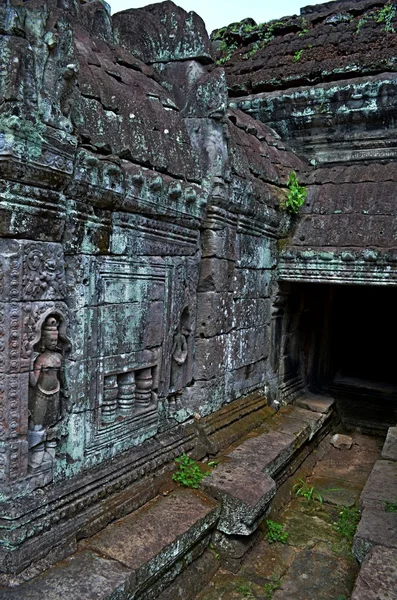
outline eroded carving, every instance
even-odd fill
[[[62,248],[54,245],[30,244],[26,247],[23,268],[23,277],[22,282],[24,290],[24,294],[29,300],[42,299],[60,299],[64,297],[66,289],[65,285]]]
[[[37,469],[44,463],[51,463],[55,457],[57,442],[59,436],[58,425],[62,415],[61,393],[65,398],[68,394],[63,367],[63,358],[60,343],[59,331],[60,321],[56,315],[51,315],[46,318],[42,327],[38,351],[32,353],[32,368],[30,373],[29,408],[29,430],[28,434],[29,452],[29,465],[33,470]]]

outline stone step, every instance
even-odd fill
[[[275,481],[269,476],[251,464],[231,461],[220,465],[207,477],[203,481],[202,485],[208,493],[221,502],[222,507],[219,521],[217,526],[218,530],[229,535],[249,535],[255,531],[276,491]]]
[[[294,405],[304,409],[325,414],[329,412],[336,401],[332,397],[314,393],[306,392],[306,393],[297,398],[294,402]]]
[[[185,566],[200,556],[207,547],[220,513],[219,505],[200,491],[188,489],[176,489],[167,496],[159,496],[138,510],[113,523],[96,535],[82,542],[78,553],[59,563],[38,577],[15,589],[9,588],[0,591],[0,600],[43,600],[58,600],[63,597],[84,600],[128,600],[132,598],[150,600],[158,598],[163,589],[182,571]]]
[[[251,535],[265,515],[276,490],[276,485],[273,477],[283,469],[306,441],[310,440],[330,415],[294,407],[284,407],[266,426],[274,430],[250,437],[226,454],[226,461],[221,464],[203,481],[202,485],[209,494],[221,501],[222,506],[218,529],[229,535]]]

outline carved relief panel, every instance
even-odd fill
[[[28,447],[32,442],[28,425],[29,411],[35,403],[29,407],[29,397],[34,386],[30,385],[35,362],[40,353],[40,338],[49,345],[49,329],[54,323],[47,320],[47,332],[44,323],[51,315],[57,320],[56,336],[65,341],[64,350],[71,344],[66,344],[67,308],[63,301],[65,294],[65,283],[62,248],[60,244],[1,239],[0,244],[0,416],[0,481],[6,484],[28,475]],[[42,366],[48,374],[46,365],[37,363],[39,386],[44,389],[47,384],[43,381]],[[65,365],[63,353],[60,362]],[[46,427],[43,422],[44,436],[46,435]]]

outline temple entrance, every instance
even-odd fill
[[[340,412],[346,425],[364,430],[382,431],[395,424],[397,417],[397,374],[392,346],[397,337],[397,289],[377,286],[354,286],[323,284],[295,283],[282,285],[281,289],[284,300],[283,323],[283,333],[280,339],[281,345],[280,368],[284,378],[284,385],[288,386],[288,381],[298,377],[303,384],[313,391],[320,391],[331,394],[337,399]]]

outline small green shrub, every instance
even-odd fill
[[[293,61],[296,62],[297,62],[301,59],[304,49],[302,48],[294,53],[293,57]]]
[[[354,536],[360,519],[360,512],[358,508],[354,507],[343,507],[339,513],[338,520],[334,524],[334,528],[345,538],[350,542],[352,542]]]
[[[273,575],[270,582],[264,584],[264,589],[266,597],[266,600],[271,600],[275,591],[277,591],[281,586],[281,584],[280,577]]]
[[[237,583],[236,590],[244,596],[246,597],[247,596],[251,594],[251,589],[249,584],[242,580],[241,580]]]
[[[307,191],[306,187],[300,185],[295,171],[290,171],[289,178],[287,183],[288,191],[285,200],[280,207],[290,214],[297,214],[299,210],[304,203],[306,199],[307,195]]]
[[[396,12],[396,6],[392,4],[389,0],[381,10],[380,8],[377,12],[376,23],[384,23],[383,31],[393,33],[395,32],[392,22],[395,16]]]
[[[395,502],[384,501],[385,503],[385,511],[388,512],[397,512],[397,501]]]
[[[271,544],[276,542],[280,542],[284,544],[286,543],[289,535],[288,532],[284,532],[284,527],[282,524],[269,519],[270,520],[266,520],[266,524],[268,529],[266,537],[269,543]]]
[[[296,496],[305,498],[308,504],[313,501],[317,501],[321,504],[323,503],[323,499],[320,493],[316,490],[314,486],[310,486],[307,482],[302,479],[298,479],[298,481],[293,485],[292,490]]]
[[[182,454],[181,457],[174,459],[178,466],[178,470],[174,474],[172,478],[175,481],[186,487],[193,488],[198,488],[198,484],[209,474],[202,471],[194,460],[193,460],[186,454]]]
[[[359,34],[362,28],[368,21],[373,20],[378,24],[383,24],[382,31],[389,33],[395,33],[395,29],[392,23],[395,17],[396,13],[396,6],[389,0],[384,6],[383,8],[372,10],[363,15],[358,22],[356,33]]]

